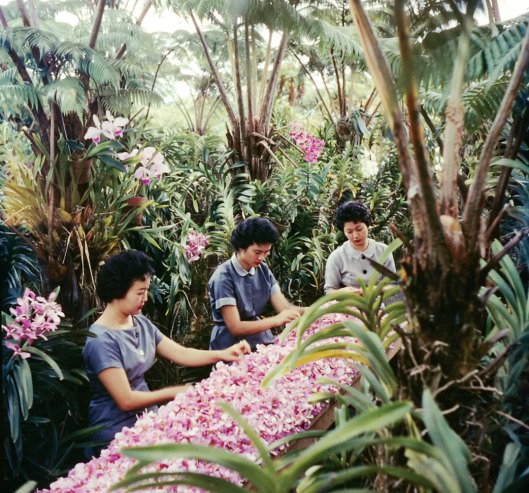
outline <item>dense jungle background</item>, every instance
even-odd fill
[[[500,1],[416,1],[166,0],[135,2],[112,0],[19,0],[0,5],[0,225],[3,397],[3,479],[10,492],[30,480],[43,488],[82,459],[82,448],[91,442],[86,420],[88,388],[80,353],[90,324],[100,307],[95,296],[95,272],[105,257],[126,247],[146,251],[158,265],[146,313],[166,334],[182,344],[206,348],[212,328],[206,282],[216,266],[231,255],[230,234],[237,221],[255,214],[270,217],[282,235],[268,261],[284,292],[291,301],[308,306],[321,300],[326,257],[345,239],[334,223],[335,209],[346,199],[362,200],[373,213],[370,237],[388,244],[396,239],[398,301],[374,285],[365,286],[365,298],[346,301],[367,319],[367,329],[381,339],[392,329],[404,347],[391,366],[376,359],[361,397],[351,390],[344,393],[343,409],[369,414],[401,401],[412,406],[407,417],[390,415],[382,427],[331,448],[328,457],[317,457],[288,482],[282,469],[268,471],[276,491],[436,491],[523,492],[529,479],[529,13],[503,22]],[[17,316],[17,300],[31,298],[26,289],[38,296],[56,298],[64,313],[58,329],[35,339],[21,337],[8,328]],[[159,363],[148,374],[151,387],[203,379],[210,368],[184,369]],[[152,11],[180,19],[172,33],[144,29],[144,19]],[[334,431],[357,418],[344,412]],[[199,235],[207,236],[207,244],[194,251]]]

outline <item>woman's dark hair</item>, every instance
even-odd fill
[[[118,254],[111,256],[100,269],[98,273],[96,291],[98,296],[103,302],[108,303],[115,299],[120,299],[124,297],[134,282],[138,280],[144,280],[154,274],[155,270],[153,260],[143,252],[135,250],[127,250]]]
[[[239,223],[232,233],[231,240],[233,248],[237,251],[240,249],[245,249],[255,243],[260,244],[275,243],[279,238],[279,234],[273,223],[268,219],[260,217],[253,217]]]
[[[339,230],[342,231],[345,223],[349,222],[362,223],[369,227],[371,223],[371,215],[368,209],[363,203],[354,201],[348,201],[339,206],[336,212],[336,223]]]

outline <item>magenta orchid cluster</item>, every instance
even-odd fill
[[[1,327],[5,332],[5,338],[11,339],[16,342],[6,341],[6,347],[13,351],[13,357],[30,358],[30,353],[22,350],[20,344],[26,343],[30,346],[39,339],[47,340],[47,334],[56,331],[64,314],[60,305],[55,302],[57,294],[56,292],[51,293],[48,299],[36,295],[31,289],[26,288],[21,298],[18,298],[16,307],[10,309],[10,312],[14,318],[12,323]]]
[[[129,469],[135,464],[135,460],[121,455],[120,448],[172,443],[190,443],[222,448],[259,463],[259,454],[240,426],[218,407],[217,403],[221,401],[227,402],[239,412],[267,445],[290,434],[307,430],[326,405],[322,403],[311,403],[310,398],[316,392],[337,392],[336,387],[319,383],[320,377],[327,377],[348,385],[358,376],[358,370],[345,359],[335,358],[311,362],[285,375],[266,388],[261,387],[262,378],[296,347],[296,335],[294,331],[284,342],[258,347],[257,351],[230,365],[219,363],[209,378],[202,381],[155,412],[145,412],[132,427],[123,429],[99,456],[86,463],[79,463],[70,471],[69,475],[54,482],[46,492],[65,493],[86,493],[107,492],[113,484],[121,480]],[[238,485],[242,485],[243,479],[234,471],[214,464],[192,459],[171,459],[152,464],[147,472],[193,472],[226,479]],[[312,325],[305,337],[346,317],[341,314],[332,314],[321,318]],[[186,486],[166,486],[162,491],[198,492],[203,490]],[[284,445],[273,451],[274,455],[278,455],[285,449]]]
[[[289,134],[304,154],[304,157],[307,162],[312,163],[317,162],[325,144],[324,141],[310,134],[298,123],[293,123]]]
[[[117,157],[123,161],[134,161],[138,160],[141,164],[141,166],[137,167],[134,173],[134,178],[135,178],[145,185],[149,184],[154,179],[159,179],[170,171],[169,167],[165,163],[165,157],[153,147],[146,147],[142,149],[137,148],[133,149],[131,153],[124,152],[117,155]]]
[[[198,232],[192,230],[187,234],[185,243],[181,245],[187,257],[189,264],[199,260],[201,252],[209,245],[208,237]]]
[[[109,111],[107,111],[105,117],[106,117],[106,121],[101,122],[97,116],[93,114],[94,127],[89,127],[84,137],[87,140],[91,140],[96,144],[100,143],[102,136],[104,136],[111,140],[114,140],[122,135],[124,127],[130,121],[126,118],[122,117],[113,117]]]

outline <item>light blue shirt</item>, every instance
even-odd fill
[[[122,368],[126,374],[132,390],[149,391],[144,375],[154,363],[156,356],[156,348],[163,338],[163,334],[143,315],[133,316],[135,324],[132,328],[123,330],[115,330],[99,324],[93,324],[89,330],[97,337],[88,337],[83,352],[83,356],[88,377],[90,381],[92,393],[89,405],[89,426],[106,425],[104,429],[91,436],[95,440],[110,441],[124,426],[131,427],[143,410],[121,411],[101,382],[97,375],[104,370],[110,368]]]
[[[358,277],[367,283],[372,274],[376,270],[370,263],[368,259],[377,260],[387,248],[387,245],[368,239],[368,246],[366,250],[362,252],[355,249],[349,240],[344,243],[330,254],[325,269],[325,281],[324,290],[326,294],[329,289],[339,289],[346,286],[359,287]],[[395,263],[391,253],[383,264],[383,265],[393,272],[396,272]]]
[[[277,282],[266,263],[262,263],[256,268],[252,267],[249,271],[245,270],[235,255],[218,267],[209,280],[208,285],[212,315],[215,325],[212,331],[210,342],[210,349],[224,349],[236,343],[242,339],[246,339],[253,350],[259,344],[270,344],[275,340],[271,331],[267,330],[257,334],[239,337],[232,335],[226,325],[221,313],[221,308],[225,306],[237,306],[241,321],[247,321],[258,320],[266,308],[273,293],[281,291]]]

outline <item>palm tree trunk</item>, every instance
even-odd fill
[[[264,135],[268,135],[270,122],[279,74],[279,72],[288,44],[289,37],[288,33],[284,32],[281,39],[275,61],[272,69],[267,87],[259,121],[259,126],[261,131]]]
[[[227,113],[228,118],[233,129],[238,128],[239,125],[232,106],[228,98],[226,90],[216,67],[213,62],[209,49],[195,17],[191,11],[190,13],[190,17],[193,23],[206,57],[209,66],[218,89],[222,101]]]
[[[97,11],[92,30],[89,40],[88,45],[91,49],[95,49],[96,42],[98,37],[102,21],[104,11],[106,4],[106,0],[99,0]]]
[[[240,139],[241,143],[245,143],[241,147],[242,154],[239,157],[243,160],[247,160],[248,156],[246,150],[248,146],[248,138],[246,130],[246,118],[243,98],[241,77],[238,35],[237,16],[233,22],[233,46],[234,54],[233,58],[234,68],[235,82],[236,96],[238,108],[238,118],[240,127]]]

